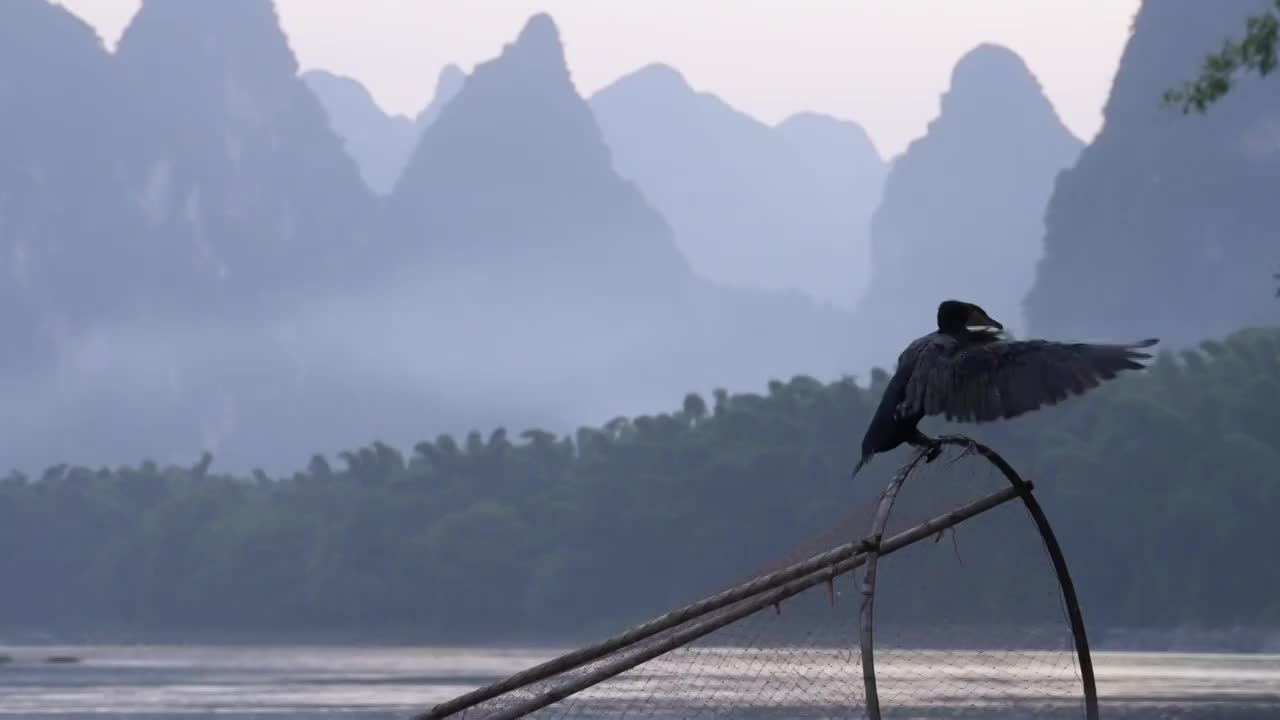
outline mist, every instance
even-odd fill
[[[12,401],[1,415],[3,464],[32,475],[57,464],[193,463],[208,451],[223,470],[291,472],[316,454],[331,455],[377,441],[408,449],[421,439],[500,427],[569,433],[616,418],[667,412],[689,393],[752,392],[797,376],[867,381],[875,367],[892,368],[901,346],[932,328],[935,303],[948,296],[979,302],[1019,336],[1054,328],[1054,313],[1081,306],[1079,287],[1055,290],[1069,252],[1084,252],[1088,236],[1066,240],[1062,203],[1075,203],[1101,223],[1111,199],[1089,200],[1070,188],[1124,128],[1123,106],[1113,101],[1102,135],[1082,152],[1024,61],[1006,48],[984,44],[961,57],[928,131],[897,157],[883,158],[857,122],[802,111],[772,127],[685,81],[673,66],[647,65],[584,98],[572,81],[554,20],[538,15],[497,56],[466,73],[452,65],[437,78],[437,95],[413,117],[386,114],[358,81],[317,70],[302,73],[268,3],[241,3],[224,10],[147,3],[111,54],[74,15],[35,1],[8,7],[12,28],[39,20],[46,43],[12,47],[5,68],[19,81],[10,137],[37,136],[12,151],[62,184],[42,185],[20,172],[8,175],[11,196],[30,199],[6,221],[12,259],[6,319],[20,348],[1,382]],[[1184,344],[1276,315],[1257,264],[1270,262],[1271,244],[1260,244],[1255,258],[1229,251],[1219,281],[1255,293],[1189,327],[1187,310],[1170,340]],[[1130,306],[1121,325],[1095,312],[1091,324],[1064,326],[1072,339],[1126,340],[1141,329],[1143,310]],[[1089,277],[1132,287],[1091,291],[1089,296],[1143,297],[1142,277],[1113,274],[1103,263]],[[60,70],[46,82],[64,97],[51,105],[17,63]],[[178,39],[212,32],[208,52],[194,53]],[[1188,121],[1181,133],[1224,133],[1227,119],[1221,129]]]
[[[0,339],[0,569],[0,629],[122,637],[339,632],[358,639],[410,630],[438,642],[560,641],[664,611],[774,559],[872,498],[906,447],[849,481],[863,434],[905,345],[936,328],[939,300],[975,301],[1020,338],[1121,342],[1160,337],[1151,367],[1028,418],[957,429],[988,439],[1037,482],[1104,642],[1237,650],[1275,649],[1280,573],[1268,556],[1277,506],[1280,304],[1276,299],[1280,103],[1269,78],[1243,79],[1210,115],[1189,117],[1159,105],[1160,96],[1263,1],[1146,0],[1134,20],[1096,138],[1071,132],[1035,61],[993,41],[962,48],[925,129],[899,153],[887,153],[861,120],[799,107],[767,122],[656,54],[586,93],[564,55],[575,41],[551,14],[534,14],[483,62],[446,67],[433,98],[411,113],[387,113],[359,79],[300,64],[271,1],[145,2],[111,52],[82,19],[45,0],[0,1]],[[969,618],[1010,617],[1019,576],[995,562],[964,611]],[[943,616],[935,596],[903,592],[915,619]],[[1187,579],[1192,567],[1215,567],[1214,593]],[[838,72],[815,66],[832,93],[846,92]]]

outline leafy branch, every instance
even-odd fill
[[[1184,114],[1193,111],[1203,113],[1207,108],[1230,92],[1235,78],[1240,72],[1256,72],[1261,78],[1269,74],[1277,67],[1277,44],[1280,39],[1280,0],[1274,0],[1274,10],[1247,19],[1245,36],[1242,40],[1227,40],[1218,52],[1208,56],[1202,64],[1200,75],[1194,80],[1185,82],[1181,88],[1166,90],[1161,97],[1165,106],[1180,105]]]

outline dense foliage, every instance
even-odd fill
[[[420,443],[408,456],[382,443],[344,454],[335,463],[318,456],[292,478],[230,477],[211,473],[209,456],[192,467],[50,468],[38,479],[12,474],[0,482],[0,618],[17,626],[170,629],[417,631],[470,639],[518,637],[522,631],[594,630],[669,606],[765,564],[796,541],[806,540],[874,492],[898,458],[883,458],[853,486],[848,479],[861,432],[886,377],[877,372],[869,390],[848,379],[826,384],[805,377],[770,384],[766,394],[689,396],[675,413],[611,421],[566,438],[532,430],[512,439],[504,430]],[[1280,567],[1274,561],[1280,461],[1280,332],[1254,330],[1175,356],[1164,353],[1148,371],[1046,412],[978,430],[1035,481],[1069,555],[1091,623],[1154,626],[1280,623]],[[997,593],[988,595],[983,613],[1006,609]]]

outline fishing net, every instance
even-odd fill
[[[880,556],[874,593],[874,670],[882,718],[979,717],[986,718],[1085,717],[1081,677],[1060,585],[1042,539],[1022,503],[1015,497],[948,530]],[[831,570],[803,575],[775,593],[807,588],[774,605],[758,593],[670,628],[586,664],[492,698],[454,714],[422,717],[568,719],[867,718],[860,633],[865,566],[840,569],[863,564],[864,551]],[[950,446],[933,463],[916,465],[908,474],[884,530],[887,539],[1011,486],[987,458]],[[743,580],[756,579],[869,535],[878,502],[874,500],[833,521],[829,529]],[[552,703],[523,716],[534,700]],[[888,480],[865,471],[859,482]]]

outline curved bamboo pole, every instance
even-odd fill
[[[984,444],[962,435],[949,435],[938,438],[939,443],[970,448],[979,453],[1002,473],[1012,487],[1019,489],[1022,500],[1040,534],[1055,570],[1067,612],[1078,660],[1085,699],[1086,720],[1099,720],[1099,708],[1095,674],[1082,614],[1072,579],[1069,573],[1064,555],[1046,515],[1031,490],[1031,484],[1023,479],[1003,457]]]
[[[861,591],[862,599],[860,613],[860,646],[868,720],[880,720],[881,717],[874,663],[873,630],[874,599],[878,562],[883,550],[881,543],[885,527],[900,490],[909,475],[927,454],[930,448],[920,448],[907,464],[900,468],[882,492],[867,540],[870,544],[866,557],[864,575]]]
[[[1067,611],[1080,670],[1087,720],[1098,720],[1099,714],[1096,680],[1081,610],[1063,553],[1044,511],[1032,493],[1032,485],[1021,477],[1006,460],[987,445],[962,435],[946,435],[936,439],[937,444],[961,447],[977,453],[994,466],[1018,493],[1037,528],[1053,565]],[[893,478],[883,492],[869,539],[873,543],[867,555],[862,593],[861,624],[861,645],[868,720],[881,720],[874,667],[873,626],[874,598],[878,558],[882,553],[878,543],[904,481],[927,454],[929,448],[922,448]]]

